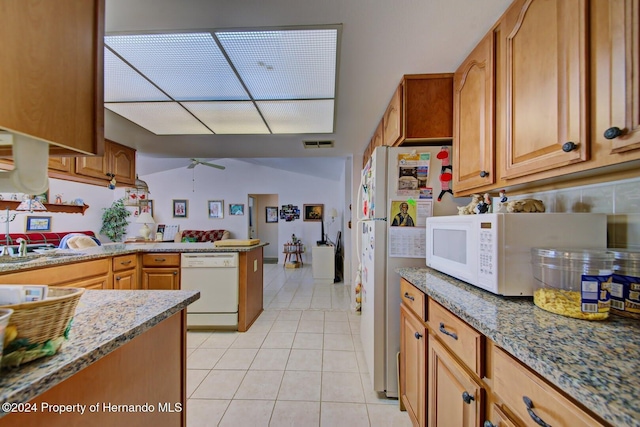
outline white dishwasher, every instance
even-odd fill
[[[239,288],[238,253],[222,252],[218,253],[181,253],[181,289],[200,290],[200,298],[187,307],[187,327],[196,329],[224,326],[237,326],[238,322]]]

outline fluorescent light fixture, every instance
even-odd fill
[[[253,134],[330,133],[334,131],[334,117],[337,61],[337,49],[341,26],[315,27],[311,28],[242,31],[216,30],[185,33],[110,35],[105,36],[105,107],[157,135],[201,134]]]
[[[122,116],[157,135],[198,134],[213,134],[210,130],[194,117],[185,110],[180,104],[173,102],[143,102],[141,103],[111,103],[105,104],[105,107]]]

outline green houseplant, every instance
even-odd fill
[[[126,232],[126,228],[129,223],[127,219],[131,214],[124,205],[124,198],[114,201],[110,208],[103,208],[102,223],[102,227],[99,233],[106,235],[111,241],[116,242],[122,241],[122,238]]]

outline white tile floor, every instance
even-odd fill
[[[398,400],[382,398],[372,390],[362,351],[359,335],[360,317],[350,310],[350,289],[343,284],[324,284],[314,283],[309,265],[298,269],[284,269],[282,265],[264,264],[264,311],[248,332],[188,332],[187,389],[187,420],[190,427],[211,426],[290,426],[303,427],[412,426],[407,413],[398,411]]]

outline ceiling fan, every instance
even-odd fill
[[[206,162],[198,159],[192,158],[191,160],[191,164],[188,165],[187,169],[192,169],[196,167],[196,166],[200,164],[219,169],[224,170],[226,166],[223,166],[211,163]]]

